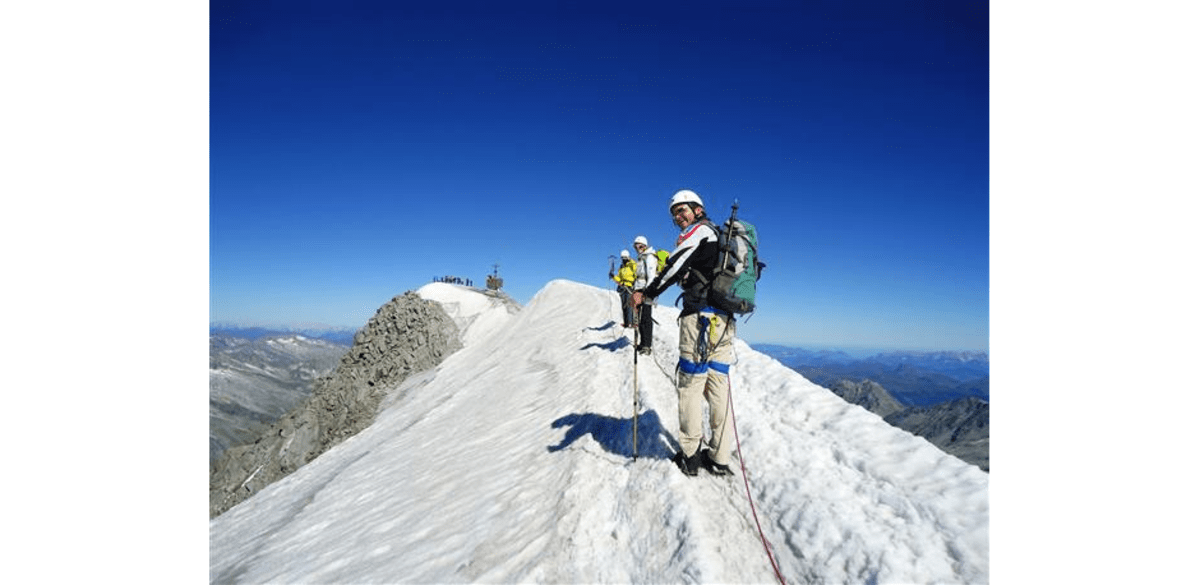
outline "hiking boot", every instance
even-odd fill
[[[711,451],[707,449],[701,450],[701,462],[704,468],[711,474],[719,476],[732,476],[734,473],[730,466],[716,463],[711,457]]]
[[[698,452],[689,457],[685,457],[682,451],[676,453],[672,459],[684,474],[690,476],[697,476],[701,461],[701,454]]]
[[[646,355],[651,355],[652,353],[652,348],[648,346],[639,348],[638,349],[639,354]]]

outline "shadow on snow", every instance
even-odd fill
[[[617,418],[592,413],[572,414],[559,418],[552,423],[552,428],[569,427],[560,444],[547,447],[549,452],[557,452],[565,449],[582,437],[589,434],[605,451],[624,457],[633,457],[632,433],[633,423],[631,418]],[[679,449],[679,445],[663,427],[659,416],[655,410],[650,410],[638,415],[638,457],[669,460]]]
[[[611,352],[615,352],[631,345],[630,341],[623,333],[613,341],[605,343],[598,343],[596,342],[590,343],[580,348],[581,352],[582,351],[597,347]],[[604,331],[612,329],[618,324],[611,320],[600,327],[590,327],[584,328],[589,331]]]
[[[615,352],[632,344],[627,337],[622,336],[611,342],[607,343],[591,343],[580,348],[582,350],[586,350],[595,347],[601,348],[611,352]]]

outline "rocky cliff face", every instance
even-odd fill
[[[331,375],[318,379],[311,396],[264,432],[255,442],[226,450],[210,467],[210,517],[217,516],[271,483],[289,474],[346,438],[357,433],[371,424],[383,398],[410,375],[433,367],[462,346],[456,325],[438,303],[422,299],[415,292],[409,292],[386,303],[356,335],[354,343]]]

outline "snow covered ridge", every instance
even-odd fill
[[[369,427],[210,522],[210,581],[214,583],[549,582],[717,582],[768,583],[776,581],[749,509],[738,460],[736,478],[686,477],[670,461],[678,428],[673,373],[677,355],[676,308],[657,306],[653,356],[640,356],[637,376],[641,402],[637,461],[632,458],[633,350],[631,334],[621,329],[617,293],[568,281],[552,281],[520,312],[483,316],[493,305],[460,298],[452,318],[478,324],[481,333],[434,369],[410,377],[395,390]],[[989,511],[987,474],[890,425],[737,340],[738,360],[731,379],[742,452],[759,520],[788,583],[982,583],[988,581]],[[443,293],[421,289],[425,298]]]

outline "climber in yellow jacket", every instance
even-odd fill
[[[632,289],[637,273],[637,263],[631,258],[628,250],[622,250],[621,255],[622,263],[616,275],[610,274],[610,278],[617,283],[622,306],[623,327],[633,327],[633,307],[631,303]]]

